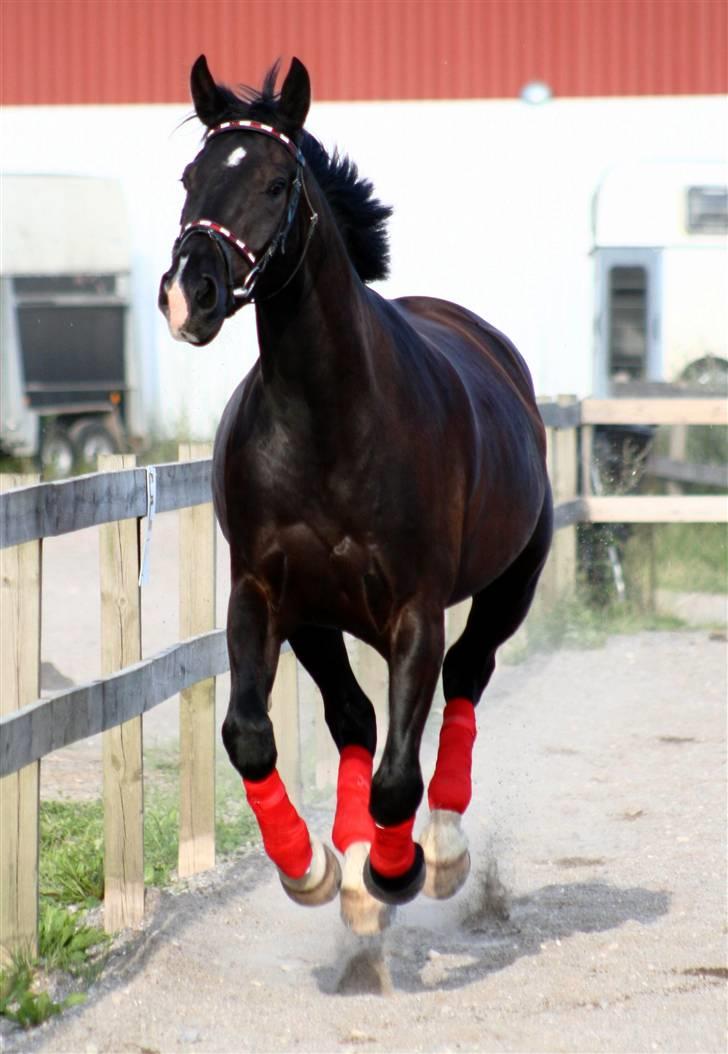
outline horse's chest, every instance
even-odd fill
[[[269,548],[255,561],[257,573],[273,588],[279,608],[307,621],[333,621],[353,628],[367,626],[381,630],[390,615],[392,603],[392,587],[375,550],[349,535],[315,531],[308,525],[298,524],[281,528],[269,541]]]

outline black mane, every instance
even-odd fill
[[[372,182],[359,176],[356,164],[336,150],[330,156],[316,138],[304,129],[300,145],[307,164],[328,201],[356,272],[365,283],[385,278],[389,269],[389,241],[386,225],[393,208],[384,205],[375,197]],[[218,91],[225,103],[225,109],[219,120],[256,120],[276,126],[277,122],[279,96],[274,89],[279,68],[277,63],[267,72],[261,90],[243,86],[237,93],[222,85],[218,85]]]

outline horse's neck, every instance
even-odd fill
[[[362,393],[369,385],[372,374],[369,294],[353,269],[342,239],[337,231],[327,203],[314,199],[320,221],[298,275],[284,291],[267,301],[261,301],[257,309],[258,334],[264,383],[274,398],[302,400],[315,409],[318,404],[331,406],[332,400],[344,402],[349,392]]]

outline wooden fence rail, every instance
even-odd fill
[[[142,779],[141,715],[164,700],[182,691],[180,736],[181,798],[179,874],[190,874],[214,864],[214,678],[229,669],[224,631],[214,629],[214,529],[210,499],[211,465],[208,448],[181,447],[180,462],[146,469],[134,467],[124,455],[107,465],[113,470],[50,484],[4,479],[0,491],[0,558],[2,562],[2,675],[0,705],[0,951],[5,957],[21,947],[34,950],[37,944],[39,763],[49,752],[100,732],[105,733],[106,923],[110,929],[139,923],[143,909]],[[728,499],[720,495],[602,497],[578,491],[579,451],[590,453],[593,426],[631,424],[728,425],[728,405],[720,399],[577,400],[565,396],[540,406],[549,437],[549,465],[556,502],[554,548],[544,576],[544,593],[553,597],[572,586],[576,570],[575,525],[582,522],[728,522]],[[41,551],[43,538],[102,524],[100,547],[102,563],[103,679],[39,700]],[[138,615],[141,519],[150,513],[150,470],[156,486],[155,512],[180,510],[180,628],[186,639],[154,657],[140,659]],[[289,648],[283,653],[273,694],[271,714],[281,748],[279,761],[293,801],[301,801],[297,667]]]
[[[67,480],[26,486],[0,496],[0,547],[5,548],[28,541],[56,536],[90,527],[122,520],[148,516],[148,468],[128,468],[123,471],[95,473]],[[156,513],[162,513],[211,502],[211,461],[207,459],[184,463],[172,463],[153,466],[156,477]]]
[[[218,629],[189,639],[104,678],[39,699],[0,718],[0,777],[6,776],[54,751],[113,728],[145,713],[172,696],[204,679],[226,673],[228,666],[225,631]]]

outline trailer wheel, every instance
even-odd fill
[[[82,418],[74,423],[70,431],[70,436],[74,446],[76,462],[81,467],[95,470],[97,459],[100,454],[119,453],[119,445],[116,438],[105,424],[92,418]]]
[[[682,380],[703,389],[707,392],[714,392],[717,396],[728,394],[728,363],[723,359],[713,356],[707,356],[702,359],[695,361],[686,367],[682,375]]]
[[[40,461],[44,476],[55,478],[68,476],[74,467],[75,459],[75,451],[74,444],[66,428],[56,423],[43,428],[40,450]]]

